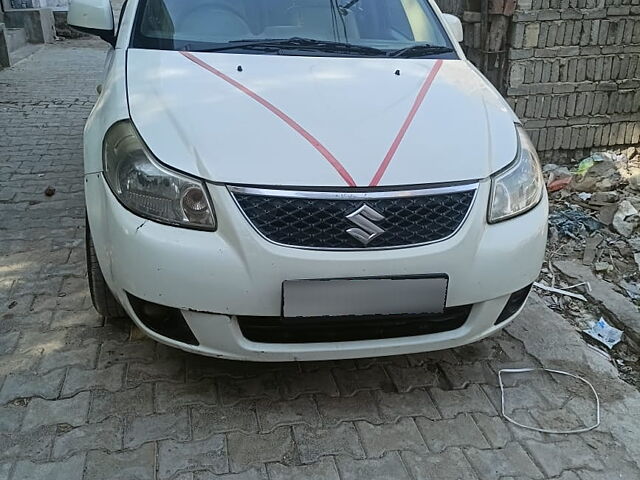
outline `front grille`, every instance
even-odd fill
[[[238,316],[237,320],[243,336],[251,341],[263,343],[318,343],[369,340],[406,337],[437,333],[454,330],[464,325],[473,305],[446,308],[442,314],[403,316],[367,316],[325,317],[298,319],[287,319],[279,317],[262,317]]]
[[[279,244],[305,248],[334,249],[388,248],[417,245],[441,241],[451,236],[460,228],[472,205],[476,191],[476,185],[461,187],[425,190],[409,192],[351,193],[343,194],[316,192],[286,192],[230,187],[236,201],[256,230],[269,240]],[[384,231],[365,244],[347,231],[361,227],[346,217],[365,205],[373,209],[379,216],[369,216],[368,220]],[[372,233],[372,229],[365,227],[365,234]]]

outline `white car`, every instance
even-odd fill
[[[313,360],[388,355],[444,349],[474,342],[499,330],[517,316],[540,269],[546,244],[548,203],[536,151],[511,109],[484,77],[464,58],[460,20],[440,12],[433,0],[128,0],[115,26],[109,0],[72,0],[68,17],[70,25],[103,38],[112,45],[99,98],[87,122],[84,139],[88,273],[94,306],[105,317],[128,315],[149,337],[184,350],[223,358],[266,361]]]

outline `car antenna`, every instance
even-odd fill
[[[237,66],[237,71],[240,72],[244,71],[243,70],[242,66],[240,65]]]
[[[399,69],[398,69],[395,71],[395,75],[400,76],[400,72],[401,73]]]

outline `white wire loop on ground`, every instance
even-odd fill
[[[511,423],[523,428],[539,432],[553,434],[573,434],[587,432],[597,428],[600,424],[600,399],[593,385],[587,380],[577,375],[562,371],[544,368],[519,368],[515,369],[503,369],[499,370],[498,375],[499,384],[501,392],[501,404],[502,416]],[[522,424],[507,415],[505,411],[505,392],[502,377],[502,373],[525,373],[535,371],[543,371],[568,376],[584,382],[589,386],[595,397],[596,413],[596,420],[594,425],[572,430],[555,430],[540,428]]]

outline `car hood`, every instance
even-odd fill
[[[127,81],[130,115],[143,140],[161,162],[187,173],[215,182],[275,186],[319,186],[323,187],[412,185],[464,181],[484,178],[512,162],[517,152],[515,116],[503,100],[465,60],[363,58],[341,58],[182,52],[132,49],[127,54]]]

